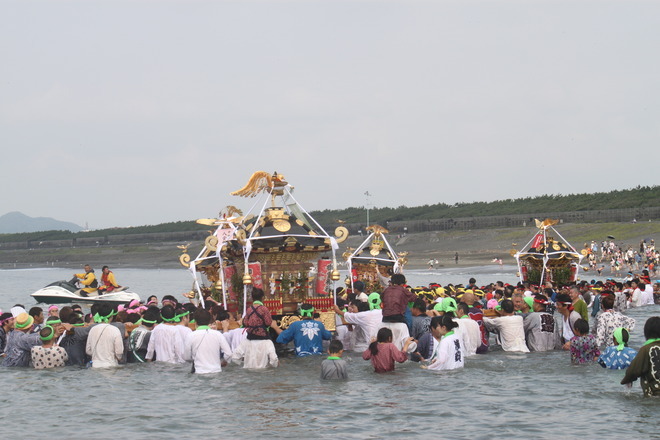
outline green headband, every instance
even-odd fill
[[[94,316],[94,322],[99,323],[107,323],[112,316],[114,316],[114,312],[110,312],[108,315],[102,316],[97,312]]]
[[[31,315],[28,319],[24,324],[20,324],[16,322],[14,323],[15,328],[20,329],[26,328],[33,324],[34,320]]]
[[[165,322],[169,323],[174,322],[178,322],[178,320],[177,316],[175,316],[171,318],[166,318],[161,315],[161,319]]]
[[[380,295],[376,292],[372,292],[368,297],[368,301],[370,308],[370,310],[379,309],[382,301]]]
[[[176,315],[174,318],[176,322],[180,322],[182,317],[189,315],[190,312],[188,311],[184,311],[186,312]]]
[[[621,351],[625,348],[625,343],[623,339],[623,330],[625,330],[621,327],[614,329],[613,335],[614,339],[617,344],[617,351]]]
[[[155,320],[148,320],[144,318],[142,318],[138,321],[141,322],[143,322],[149,324],[155,324],[158,322]]]
[[[40,336],[40,339],[45,342],[48,341],[52,340],[55,334],[54,328],[49,325],[47,325],[43,328],[49,328],[51,331],[48,337],[47,335],[46,337]]]
[[[47,325],[49,326],[55,324],[60,324],[63,322],[59,319],[51,319],[47,320]]]
[[[313,317],[314,308],[312,307],[309,309],[300,309],[300,313],[301,317]]]

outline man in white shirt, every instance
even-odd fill
[[[98,313],[102,322],[92,327],[87,338],[86,349],[86,353],[92,358],[92,368],[104,368],[117,366],[124,353],[123,337],[121,331],[116,327],[110,324],[113,318],[113,308],[108,304],[103,304]]]
[[[477,322],[471,319],[469,315],[470,306],[464,302],[458,303],[456,314],[457,318],[453,320],[459,325],[456,333],[460,335],[465,351],[465,357],[475,355],[477,349],[481,344],[481,331]]]
[[[360,301],[367,303],[368,299],[368,295],[364,292],[365,288],[365,284],[361,281],[356,281],[353,285],[353,289],[357,299]]]
[[[514,315],[514,309],[513,302],[507,299],[502,301],[501,306],[501,316],[497,318],[490,318],[484,317],[483,321],[487,330],[497,332],[500,345],[504,351],[521,352],[529,352],[525,339],[523,317],[519,315]]]
[[[636,279],[632,283],[633,292],[631,298],[630,307],[639,307],[643,304],[643,300],[642,291],[644,288],[644,283],[640,283]],[[640,284],[641,284],[642,288],[640,288]]]
[[[358,305],[350,304],[347,312],[342,311],[335,304],[335,312],[343,317],[345,323],[354,325],[354,329],[353,351],[360,353],[367,349],[372,339],[376,337],[379,329],[382,327],[382,308],[375,308],[369,311],[370,305],[359,301]]]
[[[172,363],[184,363],[183,354],[183,343],[177,325],[175,312],[172,306],[168,305],[161,308],[161,318],[163,322],[155,326],[152,332],[147,349],[146,360],[154,360],[154,353],[156,361]]]
[[[642,299],[641,301],[642,305],[654,305],[653,288],[651,284],[647,284],[640,282],[639,287],[641,291],[641,295]]]
[[[232,355],[231,349],[222,333],[209,327],[212,317],[210,313],[202,308],[194,312],[194,317],[197,324],[197,329],[189,334],[186,340],[183,357],[188,361],[192,361],[193,365],[193,372],[200,374],[216,373],[222,371],[222,359],[229,361]]]

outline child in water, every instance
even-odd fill
[[[431,370],[449,370],[463,368],[464,364],[464,349],[461,338],[454,333],[454,328],[458,327],[458,323],[454,322],[451,312],[442,316],[436,316],[431,320],[430,329],[431,333],[435,339],[434,349],[428,366],[421,367]]]
[[[589,334],[589,325],[587,321],[583,319],[577,319],[574,324],[574,330],[575,336],[570,341],[571,360],[573,364],[585,364],[596,361],[600,353],[596,339],[593,334]]]
[[[613,331],[613,337],[614,345],[607,347],[600,357],[598,361],[603,368],[614,369],[624,369],[628,367],[637,354],[637,351],[628,347],[629,333],[627,329],[620,327]]]
[[[405,362],[408,358],[407,351],[410,344],[413,339],[412,336],[406,339],[401,351],[392,343],[393,337],[392,331],[388,328],[383,327],[378,331],[376,340],[373,340],[370,345],[363,353],[363,360],[371,360],[376,373],[382,373],[395,370],[395,361],[401,363]]]
[[[341,358],[343,351],[343,343],[337,339],[330,341],[328,349],[329,357],[321,363],[321,379],[330,380],[339,380],[348,379],[347,366],[346,361]]]

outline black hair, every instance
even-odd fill
[[[431,320],[429,326],[429,328],[433,328],[433,329],[440,325],[441,325],[442,321],[443,316],[434,316]]]
[[[583,319],[579,318],[581,319],[577,319],[573,325],[574,331],[575,334],[579,333],[579,337],[580,336],[588,334],[589,330],[589,325],[587,321]]]
[[[207,311],[203,309],[198,309],[194,314],[194,318],[198,326],[207,326],[211,322],[212,318],[211,314]]]
[[[229,312],[222,308],[219,310],[216,316],[216,320],[218,321],[222,321],[230,319],[230,317]]]
[[[378,343],[383,343],[392,342],[393,335],[392,330],[386,327],[379,328],[377,335],[377,340],[373,342],[369,345],[369,349],[373,357],[378,354]]]
[[[72,304],[71,307],[74,310],[82,310],[82,306],[78,304]]]
[[[476,279],[474,278],[470,278],[469,280],[469,284],[471,284],[471,285],[476,283]]]
[[[414,302],[412,307],[420,311],[425,312],[427,309],[427,305],[425,301],[421,298],[417,298]]]
[[[370,307],[368,303],[360,301],[357,301],[356,304],[357,304],[358,312],[370,311]]]
[[[338,308],[342,309],[346,306],[347,302],[346,300],[339,298],[338,298],[336,303]]]
[[[46,322],[47,326],[49,322],[58,321],[58,320],[61,321],[58,317],[51,316],[47,318]]]
[[[328,352],[331,353],[337,353],[342,350],[344,349],[343,344],[340,340],[336,339],[330,341],[328,348]]]
[[[660,316],[651,316],[646,322],[644,326],[644,335],[646,339],[655,339],[660,338]]]
[[[406,284],[406,279],[404,275],[399,273],[392,275],[391,279],[391,283],[394,285],[402,285]]]
[[[107,317],[113,312],[113,308],[110,304],[106,303],[102,303],[98,309],[98,312],[100,316]]]
[[[640,291],[645,289],[646,285],[645,283],[640,281],[637,285],[640,290]]]
[[[628,345],[629,337],[629,333],[627,329],[623,328],[621,333],[622,335],[622,341],[620,342],[623,342],[625,347],[629,346]],[[618,344],[615,340],[615,344],[617,344],[618,346]]]
[[[165,306],[160,310],[160,314],[163,319],[169,319],[167,320],[174,318],[175,314],[175,311],[173,307],[169,305],[166,306]]]
[[[145,319],[145,320],[158,322],[160,318],[160,315],[157,308],[155,310],[151,308],[144,312],[143,318]],[[141,323],[146,327],[151,327],[155,325],[155,323],[148,323],[144,321]]]
[[[45,338],[49,336],[54,332],[54,328],[50,326],[45,326],[40,330],[39,334],[41,338]]]
[[[502,310],[507,313],[513,313],[514,309],[514,305],[512,301],[508,299],[504,300],[500,303],[500,305]]]
[[[261,301],[264,297],[264,292],[262,289],[258,288],[253,288],[251,293],[253,302],[254,301]]]
[[[37,306],[33,307],[29,310],[29,315],[33,317],[36,317],[42,313],[43,313],[43,309],[40,307],[35,307]]]
[[[61,321],[62,319],[62,322],[68,322],[71,316],[75,314],[71,306],[63,306],[59,311],[59,316]]]
[[[128,322],[135,324],[136,323],[141,319],[141,316],[137,313],[128,313],[126,318]]]
[[[470,308],[468,304],[464,302],[460,302],[457,306],[457,310],[461,310],[465,316],[469,314],[469,310]]]
[[[157,299],[155,300],[158,301],[158,297],[156,295],[152,295],[147,298],[147,303],[149,303],[153,297],[153,299]]]
[[[73,325],[74,324],[79,324],[84,323],[82,316],[76,313],[72,314],[71,314],[69,318],[68,323]]]
[[[178,301],[174,296],[170,295],[166,295],[162,297],[161,303],[165,301],[169,301],[175,303],[173,304],[178,304]]]

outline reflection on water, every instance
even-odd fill
[[[660,411],[660,399],[644,399],[637,383],[631,391],[618,384],[624,372],[605,370],[596,365],[572,367],[568,352],[516,354],[494,351],[486,355],[469,358],[463,371],[427,372],[414,363],[397,364],[395,373],[376,375],[369,363],[356,354],[348,354],[350,380],[346,382],[323,382],[319,380],[321,358],[284,358],[278,370],[250,371],[231,365],[218,375],[190,375],[188,365],[174,366],[161,364],[131,365],[109,370],[66,368],[56,370],[0,369],[0,410],[3,439],[27,432],[40,438],[112,438],[123,437],[164,438],[244,438],[270,435],[275,438],[400,438],[404,436],[487,439],[497,438],[647,438],[657,436],[657,418]],[[69,272],[52,269],[45,271],[0,271],[0,307],[7,308],[19,301],[32,306],[28,294],[53,280],[66,278]],[[186,270],[122,270],[120,275],[145,298],[147,293],[170,294],[190,288]],[[638,323],[630,344],[637,349],[643,343],[642,328],[647,317],[660,314],[660,305],[630,311]],[[437,274],[411,270],[407,275],[412,284],[427,284]],[[499,279],[488,268],[472,271],[480,284]],[[466,282],[470,274],[444,273],[439,282]],[[462,277],[461,281],[450,281],[450,276]]]

